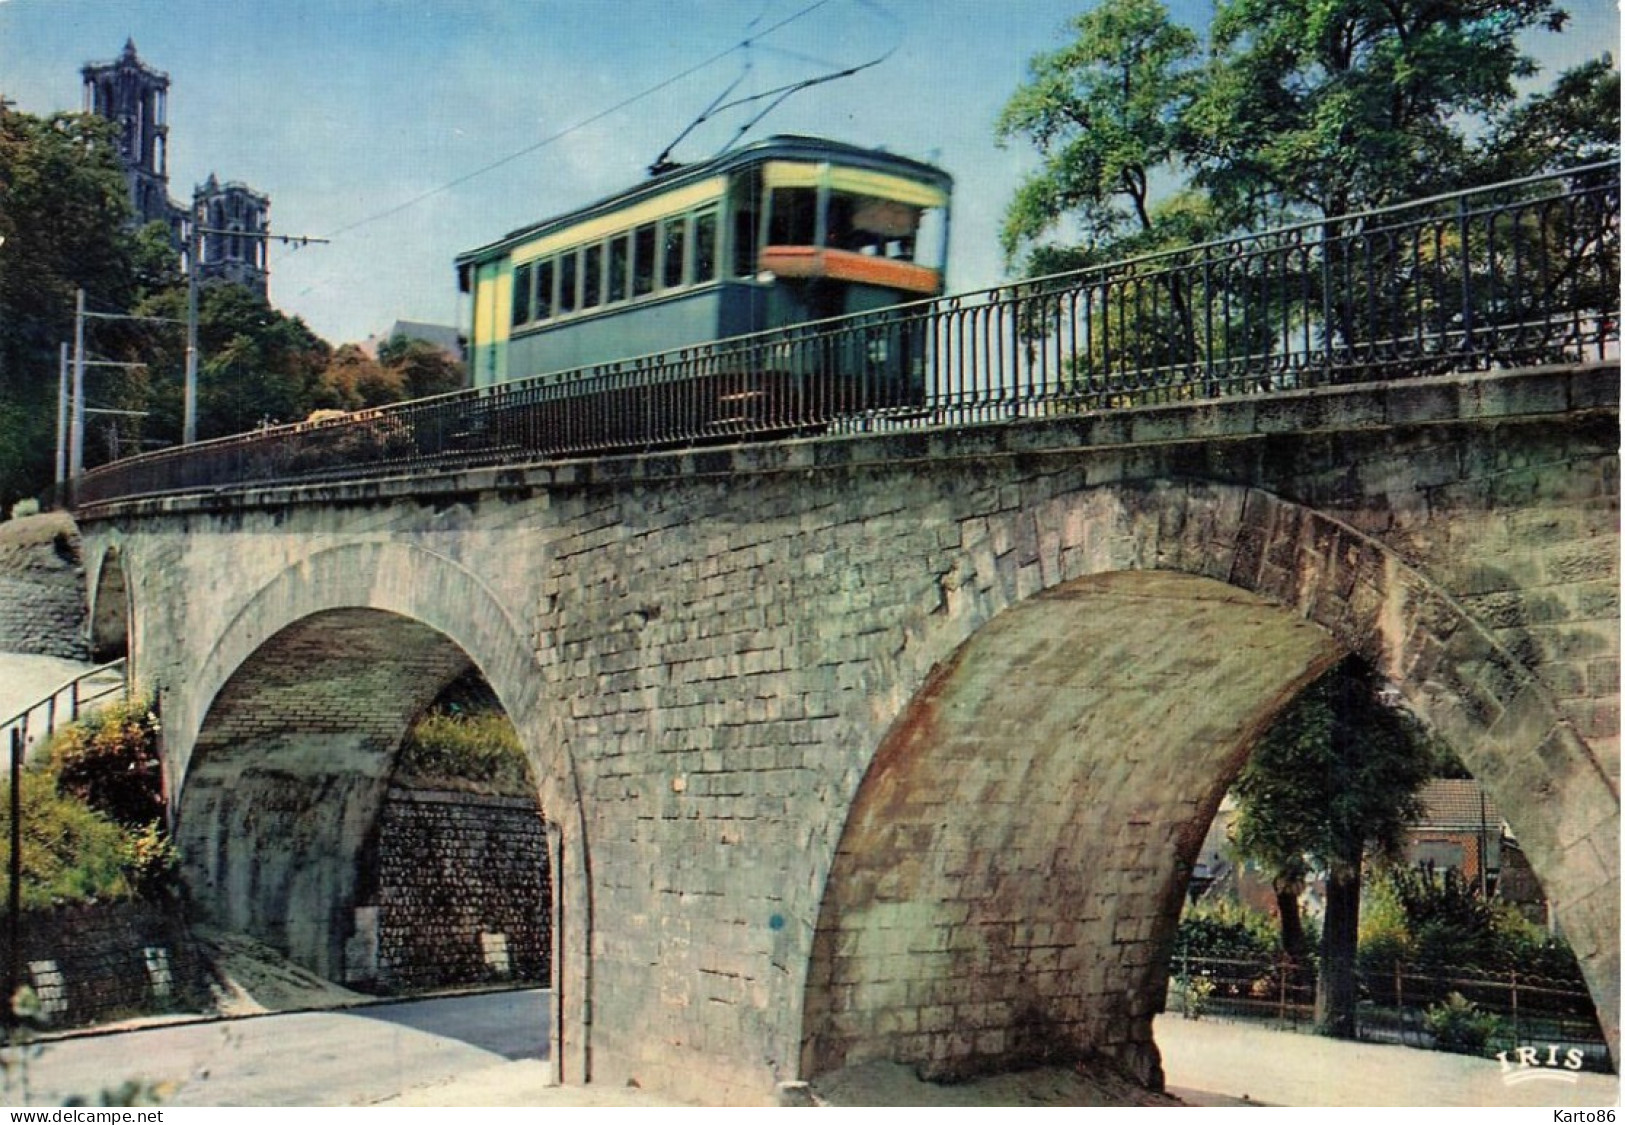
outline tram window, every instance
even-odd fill
[[[628,295],[627,289],[631,234],[623,234],[612,239],[609,244],[608,269],[607,302],[623,301]]]
[[[920,223],[921,213],[918,208],[897,201],[836,192],[831,196],[829,206],[829,243],[832,247],[903,260],[913,260],[914,238]]]
[[[558,302],[559,313],[569,313],[576,309],[577,251],[570,251],[560,256],[560,272]]]
[[[759,269],[760,228],[762,213],[762,178],[759,169],[750,169],[737,175],[729,189],[729,206],[731,217],[731,260],[729,266],[734,277],[754,278]]]
[[[758,271],[759,243],[759,215],[755,209],[742,207],[734,212],[733,235],[733,272],[736,277],[753,277]]]
[[[634,297],[646,295],[652,292],[655,284],[656,256],[656,225],[652,223],[637,227],[633,237],[633,263],[632,272]]]
[[[693,281],[697,284],[712,280],[716,275],[716,249],[718,225],[718,215],[713,209],[696,214],[694,221],[694,237],[695,241]]]
[[[815,189],[805,188],[780,189],[773,190],[770,198],[769,241],[770,245],[795,246],[811,246],[816,239],[817,195]]]
[[[511,314],[511,322],[514,327],[522,326],[529,321],[532,295],[531,283],[532,273],[532,266],[528,263],[516,267],[513,272],[513,284]]]
[[[685,266],[686,216],[677,216],[664,220],[662,225],[664,236],[662,282],[664,287],[673,288],[683,285]]]
[[[583,252],[583,262],[582,309],[594,308],[600,303],[602,295],[602,272],[603,254],[601,245],[589,245]]]
[[[553,305],[554,262],[551,258],[536,263],[534,269],[535,309],[535,319],[539,321],[547,319],[552,315]]]

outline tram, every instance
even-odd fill
[[[813,137],[780,134],[699,163],[684,165],[580,209],[530,225],[456,258],[459,286],[471,299],[469,366],[475,388],[546,376],[543,382],[584,379],[586,370],[603,364],[828,318],[868,314],[943,293],[952,179],[939,167],[893,154]],[[924,350],[894,328],[889,346],[869,346],[856,362],[886,367],[894,400],[920,393]],[[806,378],[807,371],[760,372],[761,379]]]

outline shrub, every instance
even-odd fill
[[[1414,946],[1406,913],[1389,880],[1385,877],[1370,881],[1363,890],[1358,941],[1357,963],[1360,973],[1370,982],[1391,991],[1390,983],[1396,967],[1411,962],[1414,957]]]
[[[139,831],[125,832],[125,862],[126,880],[137,895],[150,901],[159,901],[175,898],[179,893],[180,853],[161,821],[154,820]]]
[[[33,516],[40,513],[40,502],[34,498],[24,498],[13,503],[10,509],[10,518],[17,519]]]
[[[416,723],[405,739],[397,766],[397,774],[417,784],[474,787],[514,795],[534,795],[535,789],[521,745],[511,721],[499,711],[460,714],[430,713]]]
[[[1191,975],[1181,974],[1175,978],[1175,993],[1182,1013],[1187,1019],[1198,1020],[1205,1014],[1215,987],[1213,980],[1206,976],[1198,974]]]
[[[1429,1007],[1425,1014],[1425,1022],[1435,1038],[1435,1047],[1440,1050],[1480,1054],[1490,1039],[1500,1031],[1500,1020],[1492,1014],[1483,1012],[1458,992],[1451,992],[1445,1002]]]
[[[24,905],[32,910],[58,904],[128,897],[132,889],[126,874],[128,855],[125,832],[119,826],[77,800],[58,791],[57,780],[50,771],[30,771],[23,774],[20,794],[22,831],[22,871],[21,894]],[[10,864],[9,785],[2,785],[0,795],[6,803],[5,831],[0,839],[0,863]]]
[[[1196,957],[1231,958],[1273,957],[1279,950],[1278,930],[1270,917],[1231,901],[1222,899],[1211,903],[1202,902],[1186,910],[1180,920],[1175,941],[1175,954]]]
[[[50,744],[51,759],[60,789],[128,828],[143,829],[165,813],[157,717],[143,701],[132,701],[103,707],[78,722],[61,728]]]

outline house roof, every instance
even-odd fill
[[[1483,825],[1498,829],[1501,824],[1501,817],[1494,802],[1474,779],[1435,779],[1424,786],[1420,794],[1423,810],[1414,827],[1436,829],[1447,828],[1477,831]]]

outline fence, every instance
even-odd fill
[[[13,737],[19,740],[22,751],[26,756],[43,740],[48,740],[59,724],[76,722],[86,709],[111,697],[125,693],[125,660],[121,658],[77,674],[34,703],[0,724],[0,737],[9,745]]]
[[[1082,413],[1121,407],[1490,369],[1618,358],[1620,171],[1610,163],[1159,253],[1067,274],[483,388],[132,457],[94,470],[77,483],[75,505],[197,489],[384,476],[800,434],[913,428]]]
[[[1359,1037],[1422,1047],[1434,1047],[1437,1037],[1427,1021],[1427,1012],[1457,994],[1495,1021],[1486,1052],[1522,1046],[1580,1048],[1590,1069],[1610,1069],[1606,1044],[1587,986],[1579,978],[1556,978],[1516,972],[1493,973],[1396,963],[1380,969],[1360,972]],[[1176,954],[1170,967],[1168,1010],[1193,1018],[1208,1014],[1265,1020],[1282,1025],[1307,1028],[1313,1024],[1316,993],[1314,966],[1282,957],[1201,957]]]

